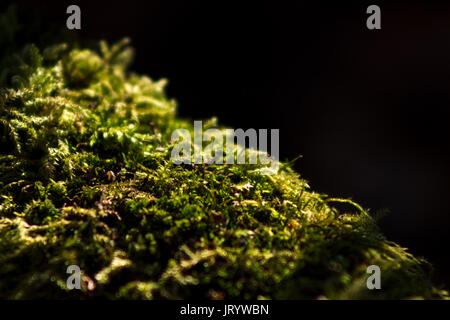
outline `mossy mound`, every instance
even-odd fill
[[[366,211],[348,200],[333,199],[311,191],[306,183],[285,163],[276,175],[261,175],[257,165],[175,165],[170,158],[174,142],[169,139],[176,128],[192,129],[192,123],[175,117],[175,101],[168,100],[163,92],[165,80],[156,81],[126,71],[133,52],[124,40],[111,47],[101,42],[99,53],[89,50],[67,49],[65,45],[50,47],[40,53],[36,46],[28,46],[2,70],[3,87],[0,101],[0,298],[17,299],[52,298],[64,299],[105,297],[113,299],[236,298],[314,298],[348,299],[446,298],[446,293],[433,287],[430,281],[431,268],[426,261],[414,257],[379,233],[374,220]],[[79,265],[83,273],[82,290],[69,290],[66,286],[68,265]],[[366,285],[368,265],[379,265],[382,272],[382,290],[368,290]],[[354,205],[355,212],[340,212],[331,205],[336,200]],[[212,119],[206,126],[216,126]]]

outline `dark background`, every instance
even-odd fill
[[[235,128],[279,128],[281,160],[292,159],[301,154],[303,158],[296,161],[295,168],[310,184],[313,190],[340,197],[350,197],[375,213],[382,208],[391,212],[379,222],[384,234],[417,255],[424,256],[436,266],[436,282],[450,286],[450,260],[447,253],[450,225],[449,198],[450,186],[449,175],[450,53],[450,5],[431,1],[350,1],[346,4],[321,1],[302,2],[260,1],[128,1],[60,1],[18,2],[23,9],[65,26],[67,5],[79,4],[82,14],[82,29],[76,32],[86,39],[104,38],[111,41],[130,36],[137,53],[132,69],[155,78],[169,78],[168,95],[178,100],[180,116],[198,119],[218,116],[220,123]],[[366,25],[366,9],[371,3],[381,6],[382,30],[367,30]]]

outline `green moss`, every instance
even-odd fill
[[[176,165],[169,159],[173,143],[169,137],[176,128],[193,129],[190,122],[175,117],[175,102],[166,98],[164,92],[165,80],[157,81],[125,71],[133,56],[126,40],[111,47],[102,42],[98,53],[85,49],[66,50],[67,45],[53,46],[40,54],[36,46],[28,46],[17,56],[16,63],[7,68],[0,101],[0,298],[89,298],[98,297],[131,299],[180,298],[325,298],[337,299],[360,298],[447,298],[446,293],[435,288],[430,282],[431,266],[424,260],[413,257],[404,249],[388,241],[380,234],[373,218],[364,209],[348,200],[334,199],[311,191],[305,181],[285,163],[275,176],[261,175],[257,166],[233,165]],[[83,271],[83,290],[69,290],[65,287],[67,265],[78,264]],[[368,290],[366,286],[366,267],[375,264],[382,269],[382,290]],[[331,205],[335,202],[345,202],[351,205],[347,211],[339,211]],[[215,126],[212,119],[207,126]]]

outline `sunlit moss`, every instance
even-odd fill
[[[266,298],[445,298],[446,294],[430,284],[431,267],[426,261],[414,257],[382,236],[368,212],[350,201],[331,198],[311,191],[306,183],[285,163],[274,177],[261,175],[257,166],[229,165],[174,165],[170,159],[170,133],[177,128],[193,129],[190,123],[175,116],[175,102],[166,98],[164,91],[165,80],[157,81],[125,71],[133,56],[126,40],[110,47],[102,41],[98,52],[86,49],[67,50],[67,45],[53,46],[40,53],[36,46],[29,46],[17,55],[16,63],[5,70],[0,104],[0,297],[16,299],[29,298],[88,298],[99,297],[132,299],[179,298],[243,298],[247,299]],[[83,290],[68,290],[65,286],[67,265],[78,264],[83,271]],[[378,264],[382,271],[382,290],[368,290],[365,282],[367,265]],[[344,201],[350,204],[348,212],[336,210],[331,204]]]

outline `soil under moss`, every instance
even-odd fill
[[[170,158],[174,142],[170,140],[171,133],[178,128],[193,129],[191,122],[177,118],[175,102],[166,98],[164,91],[165,82],[126,72],[133,53],[126,40],[110,47],[102,41],[98,51],[70,49],[65,45],[53,46],[40,52],[35,46],[26,46],[2,71],[0,101],[0,298],[17,299],[54,298],[61,299],[102,297],[132,299],[219,298],[270,299],[362,299],[447,298],[447,293],[434,287],[430,280],[432,268],[426,261],[412,256],[404,249],[384,238],[369,213],[350,201],[336,199],[311,191],[306,182],[285,163],[276,175],[262,175],[257,165],[175,165]],[[69,290],[66,286],[68,265],[79,265],[83,273],[82,290]],[[382,290],[368,290],[366,269],[369,265],[379,265],[382,273]],[[331,205],[339,201],[349,203],[354,210],[338,210]],[[205,128],[217,126],[213,118]]]

